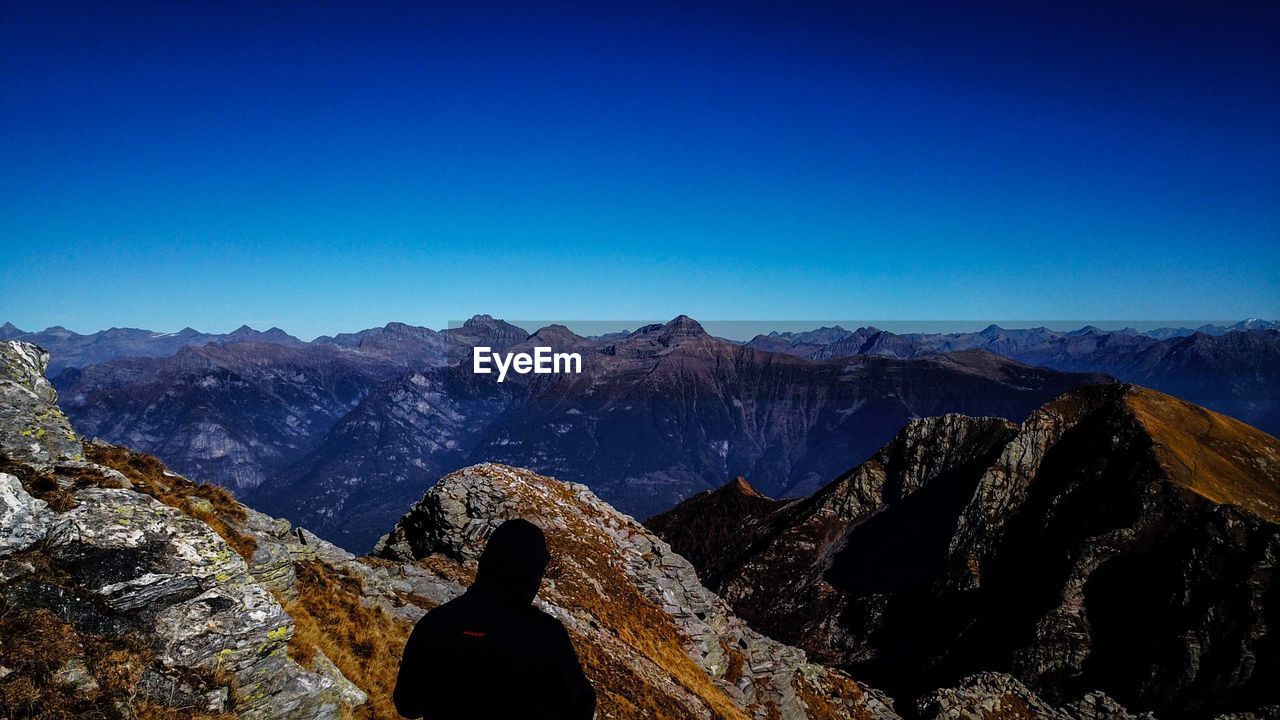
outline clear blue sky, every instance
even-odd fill
[[[438,327],[480,311],[516,318],[653,318],[685,313],[704,319],[1236,318],[1280,315],[1280,5],[1273,2],[969,3],[839,3],[434,3],[0,2],[0,318],[31,330],[58,323],[83,332],[113,326],[210,330],[277,325],[303,337],[401,321]]]

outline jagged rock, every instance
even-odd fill
[[[256,581],[265,588],[289,600],[296,599],[296,586],[295,563],[313,557],[315,553],[307,552],[297,539],[288,521],[274,518],[247,508],[244,519],[237,524],[238,528],[255,538],[256,546],[249,563],[250,572]]]
[[[337,689],[340,696],[347,705],[354,707],[365,704],[368,698],[367,694],[345,677],[342,673],[321,650],[317,650],[313,662],[314,670],[332,682]]]
[[[1119,703],[1102,692],[1094,691],[1086,694],[1075,701],[1062,706],[1061,711],[1074,720],[1156,720],[1152,713],[1132,714]]]
[[[177,576],[153,573],[147,573],[141,576],[122,582],[109,584],[98,588],[97,592],[105,597],[107,603],[113,608],[120,611],[134,610],[147,606],[166,604],[169,599],[176,596],[188,596],[200,588],[200,583],[195,577],[184,575]]]
[[[1016,679],[1006,674],[987,672],[965,678],[959,688],[939,689],[924,696],[915,702],[915,709],[920,720],[1004,720],[1009,718],[1032,720],[1069,720],[1067,716],[1047,704]]]
[[[45,536],[51,513],[47,510],[47,503],[28,494],[17,477],[4,473],[0,473],[0,557],[26,549]]]
[[[934,690],[917,699],[914,705],[919,720],[1007,720],[1011,718],[1024,718],[1028,720],[1155,720],[1151,714],[1134,715],[1113,699],[1098,691],[1087,693],[1076,701],[1061,707],[1051,706],[1014,677],[1004,673],[984,672],[963,679],[958,687]]]
[[[63,530],[56,542],[47,543],[50,556],[84,586],[103,596],[115,611],[155,618],[140,629],[145,635],[165,639],[159,657],[164,666],[215,668],[236,676],[235,700],[243,716],[274,717],[279,708],[289,706],[295,717],[318,717],[336,713],[339,692],[331,681],[306,671],[286,656],[285,645],[294,631],[291,619],[264,588],[254,582],[243,559],[206,525],[148,497],[128,490],[91,488],[76,491],[77,506],[58,517]]]
[[[16,340],[0,342],[0,452],[17,459],[46,463],[64,459],[77,459],[81,454],[82,448],[68,420],[56,404],[57,393],[44,375],[49,359],[48,353],[36,345]]]

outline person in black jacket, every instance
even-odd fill
[[[416,625],[405,647],[392,700],[401,716],[429,720],[476,720],[526,718],[533,720],[592,720],[595,708],[595,691],[585,676],[563,624],[532,605],[550,557],[542,530],[524,519],[507,520],[492,533],[479,561],[475,582],[463,595],[427,613]]]

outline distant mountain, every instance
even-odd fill
[[[528,337],[526,331],[488,316],[478,316],[457,328],[440,332],[400,323],[306,343],[245,340],[260,335],[242,328],[231,341],[187,346],[167,358],[122,358],[81,368],[69,367],[53,379],[66,409],[85,432],[158,454],[184,472],[242,489],[254,487],[291,465],[320,443],[331,429],[379,385],[413,370],[443,365],[451,354],[455,361],[476,342],[501,348]]]
[[[991,671],[1010,673],[1053,703],[1094,687],[1134,710],[1150,711],[1162,718],[1207,717],[1280,703],[1280,645],[1269,630],[1280,609],[1280,577],[1273,572],[1280,536],[1280,441],[1245,424],[1166,395],[1131,385],[1101,385],[1072,390],[1032,414],[1020,427],[1001,419],[947,416],[914,420],[875,456],[804,500],[768,501],[743,481],[691,499],[649,523],[682,554],[694,559],[704,580],[754,626],[899,697],[911,697]]]
[[[545,328],[512,351],[538,344],[577,349],[583,355],[583,374],[517,376],[502,383],[472,373],[468,363],[410,373],[375,389],[310,452],[249,495],[252,503],[318,529],[347,547],[366,548],[394,515],[444,472],[479,461],[518,462],[536,471],[587,484],[619,509],[641,517],[667,509],[688,495],[720,484],[725,476],[750,475],[773,495],[807,494],[848,464],[871,453],[913,417],[954,411],[1022,418],[1040,404],[1070,387],[1106,379],[1097,374],[1070,374],[1030,367],[980,351],[905,360],[875,357],[816,361],[761,351],[710,336],[693,320],[682,315],[668,323],[643,326],[616,343],[581,338],[562,328]]]
[[[171,357],[184,348],[213,344],[226,345],[244,342],[285,345],[330,345],[359,351],[363,355],[376,356],[406,368],[436,364],[444,359],[452,342],[462,352],[477,344],[488,344],[496,348],[503,348],[522,341],[530,334],[525,330],[487,315],[477,315],[459,327],[440,331],[399,323],[333,336],[320,336],[308,344],[276,327],[261,332],[245,325],[229,333],[211,334],[187,328],[175,333],[162,333],[130,328],[114,328],[84,335],[56,326],[37,332],[25,332],[8,323],[0,327],[0,340],[18,339],[41,346],[50,353],[49,374],[54,378],[67,368],[80,368],[121,358]]]
[[[211,344],[184,348],[172,357],[119,359],[81,369],[69,368],[54,379],[63,408],[83,432],[155,453],[183,472],[236,488],[249,488],[262,482],[310,450],[340,418],[346,415],[377,385],[402,373],[405,366],[376,352],[368,354],[328,345],[241,343],[226,345]]]
[[[977,333],[930,334],[893,334],[870,326],[851,331],[837,325],[803,332],[774,332],[756,337],[745,343],[758,349],[820,359],[868,354],[904,358],[926,353],[970,349],[983,349],[1030,363],[1035,358],[1022,355],[1034,346],[1063,337],[1125,335],[1156,340],[1185,337],[1199,333],[1213,336],[1257,330],[1280,330],[1280,322],[1250,319],[1227,325],[1203,325],[1197,328],[1173,327],[1140,332],[1131,328],[1106,332],[1090,325],[1067,333],[1040,328],[1006,330],[993,325]],[[173,356],[182,347],[241,342],[296,344],[304,342],[276,327],[262,332],[245,325],[230,333],[204,333],[187,327],[175,334],[128,328],[114,328],[84,335],[56,326],[37,332],[26,332],[7,322],[0,326],[0,340],[22,339],[42,346],[51,353],[49,372],[52,378],[68,367],[83,367],[117,358]],[[414,366],[413,353],[424,353],[426,361],[440,358],[452,337],[463,351],[479,343],[504,348],[523,341],[529,334],[523,329],[487,315],[476,315],[461,326],[438,331],[402,323],[317,338],[311,344],[330,344],[398,358],[408,366]],[[595,338],[608,342],[624,339],[630,333],[622,332]]]
[[[24,332],[9,322],[6,322],[2,325],[0,325],[0,340],[7,340],[14,339],[24,334]]]
[[[1273,434],[1280,435],[1280,329],[1276,322],[1249,320],[1229,326],[1205,326],[1198,330],[1154,331],[1155,336],[1130,329],[1108,332],[1091,326],[1068,332],[1053,331],[1046,328],[1006,329],[993,325],[974,333],[897,335],[871,327],[861,328],[824,345],[776,336],[757,336],[749,345],[814,359],[827,359],[869,355],[902,358],[916,358],[938,353],[981,349],[1029,364],[1061,370],[1103,372],[1123,381],[1141,384],[1183,398],[1240,419]]]
[[[0,328],[0,340],[21,340],[41,346],[50,353],[49,373],[52,378],[67,368],[78,368],[118,358],[145,357],[167,357],[175,354],[182,348],[213,343],[226,344],[240,342],[251,342],[275,344],[298,344],[302,341],[275,327],[262,333],[245,325],[230,333],[222,334],[207,334],[187,327],[176,333],[162,333],[130,328],[112,328],[83,336],[58,325],[38,332],[23,332],[8,322]]]
[[[1280,330],[1244,329],[1213,336],[1200,333],[1160,340],[1135,332],[984,329],[974,334],[898,335],[874,328],[823,328],[805,333],[775,333],[744,344],[714,338],[688,317],[604,337],[586,338],[555,324],[530,335],[517,326],[483,315],[441,332],[399,323],[307,342],[225,342],[188,347],[167,358],[122,358],[64,371],[54,379],[68,414],[86,432],[158,454],[180,471],[246,490],[275,512],[308,522],[360,550],[424,487],[458,466],[489,460],[504,461],[586,483],[625,511],[644,517],[737,475],[749,476],[766,494],[781,497],[808,494],[849,464],[868,456],[912,418],[950,412],[999,416],[1016,421],[1061,390],[1108,375],[1142,383],[1192,399],[1273,432],[1280,432]],[[517,351],[541,344],[584,354],[581,376],[514,376],[502,384],[471,374],[467,357],[476,344]]]

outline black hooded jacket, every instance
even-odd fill
[[[480,559],[476,579],[471,588],[461,596],[429,612],[416,625],[406,645],[394,693],[394,702],[401,716],[431,720],[475,719],[588,720],[594,717],[595,694],[580,665],[563,624],[532,605],[549,558],[544,535],[539,528],[526,520],[509,520],[494,530]]]

